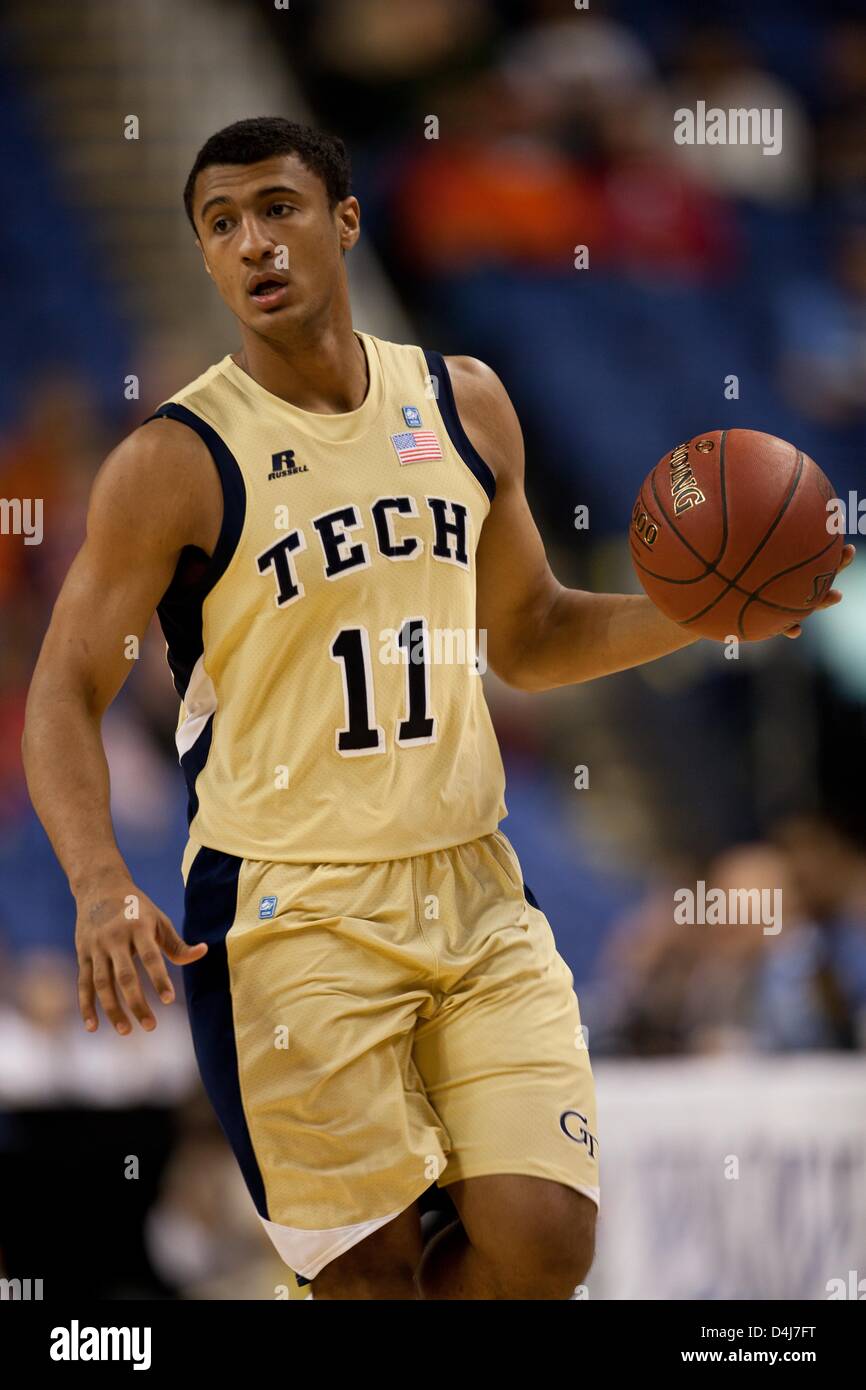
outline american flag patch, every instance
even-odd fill
[[[394,434],[390,436],[401,465],[424,461],[437,460],[443,457],[437,435],[433,431],[425,430]]]

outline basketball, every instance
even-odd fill
[[[632,515],[629,544],[635,569],[647,595],[665,615],[702,637],[755,641],[770,637],[808,616],[829,591],[841,560],[844,536],[828,531],[827,503],[835,494],[832,484],[815,462],[792,444],[774,436],[746,429],[729,429],[698,435],[664,455],[642,484]]]

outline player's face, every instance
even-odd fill
[[[216,165],[202,171],[195,182],[194,215],[205,264],[225,302],[244,324],[263,335],[279,337],[281,329],[314,319],[326,312],[344,276],[341,252],[358,240],[359,210],[355,197],[348,197],[331,210],[323,182],[294,155],[275,156],[251,165]]]

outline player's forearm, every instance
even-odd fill
[[[544,622],[540,623],[522,650],[516,682],[522,689],[540,691],[586,681],[649,662],[698,641],[681,626],[666,618],[644,595],[598,594],[561,587]]]
[[[52,695],[45,686],[30,690],[21,752],[31,801],[76,897],[99,879],[114,872],[128,873],[118,848],[111,823],[109,770],[101,738],[99,717],[89,709],[86,701],[73,695]]]

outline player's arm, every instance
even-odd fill
[[[600,594],[563,587],[552,572],[524,492],[524,446],[519,421],[501,381],[491,369],[475,358],[455,357],[446,359],[461,420],[470,440],[497,476],[495,497],[481,534],[477,555],[477,626],[486,633],[488,663],[506,683],[525,690],[538,691],[586,681],[651,661],[698,641],[688,630],[664,616],[645,595]],[[839,601],[841,594],[833,589],[820,606],[826,608]],[[850,562],[853,551],[847,546],[841,567]],[[798,636],[798,624],[785,635]]]
[[[142,639],[156,606],[168,586],[182,548],[190,543],[211,550],[222,507],[218,478],[205,447],[193,432],[177,422],[158,420],[138,428],[109,455],[96,476],[89,504],[86,539],[72,564],[55,605],[28,694],[22,752],[30,797],[69,881],[77,908],[76,935],[81,1013],[87,1028],[98,1027],[94,993],[119,1033],[130,1031],[124,1004],[146,1029],[156,1026],[132,958],[138,956],[163,1002],[171,1002],[173,991],[161,952],[180,965],[199,958],[207,947],[187,947],[163,913],[135,885],[116,843],[110,816],[109,771],[101,737],[102,717],[130,673],[129,637]],[[137,901],[137,915],[129,918],[130,900]]]
[[[591,679],[652,660],[698,640],[659,612],[644,595],[599,594],[566,588],[554,576],[524,492],[524,449],[519,420],[501,381],[489,367],[473,358],[448,358],[458,412],[471,441],[496,474],[496,494],[481,534],[477,555],[477,623],[486,633],[488,663],[507,683],[526,690],[543,690]]]

